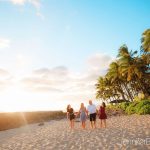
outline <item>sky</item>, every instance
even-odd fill
[[[121,45],[125,44],[132,50],[140,50],[140,39],[143,31],[150,27],[150,1],[148,0],[90,0],[0,0],[0,104],[0,111],[24,111],[47,110],[64,110],[67,104],[71,104],[75,109],[79,108],[81,102],[83,102],[87,105],[90,98],[96,103],[101,103],[97,100],[95,100],[95,95],[96,91],[94,85],[96,82],[98,77],[104,75],[111,61],[114,60]]]

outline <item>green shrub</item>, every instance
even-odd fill
[[[110,104],[112,105],[107,105],[106,109],[109,109],[114,110],[119,108],[118,105],[114,105]]]
[[[139,102],[136,106],[136,113],[139,114],[149,114],[150,106],[150,100],[143,100]],[[144,111],[144,109],[145,109],[145,110]]]
[[[126,109],[130,104],[130,102],[123,102],[119,104],[119,107],[123,110],[125,111]]]
[[[125,112],[130,115],[131,114],[137,113],[136,112],[136,105],[139,103],[137,102],[132,102],[132,104],[131,102],[127,108],[126,108]]]
[[[150,100],[146,99],[148,100],[144,100],[129,102],[123,102],[119,104],[113,105],[107,105],[107,110],[111,110],[113,111],[117,110],[121,110],[125,111],[125,113],[130,115],[131,114],[141,114],[139,115],[146,114],[150,114]]]
[[[143,115],[148,114],[150,114],[150,105],[146,104],[148,105],[144,105],[143,108],[142,106],[140,110],[138,110],[137,114]]]
[[[150,100],[140,100],[142,101],[137,101],[139,102],[135,101],[129,104],[129,107],[128,105],[125,111],[126,113],[130,115],[131,114],[135,114],[133,113],[140,114],[150,114]]]
[[[137,96],[135,96],[133,100],[134,101],[140,101],[141,99]]]

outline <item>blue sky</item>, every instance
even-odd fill
[[[95,81],[98,74],[104,73],[109,63],[117,54],[117,50],[122,44],[126,44],[130,49],[139,50],[140,46],[140,40],[142,32],[150,26],[149,17],[150,19],[150,0],[94,0],[96,1],[88,0],[0,0],[0,67],[2,71],[7,71],[13,79],[12,87],[17,82],[20,86],[20,80],[27,78],[31,80],[31,76],[35,79],[39,78],[39,76],[33,77],[34,70],[44,70],[48,69],[47,76],[48,76],[57,68],[59,74],[63,69],[69,71],[71,80],[81,78],[82,81],[86,77],[91,75],[91,71],[94,74],[91,80],[91,85]],[[82,96],[82,94],[77,94],[74,90],[74,93],[83,99],[90,97],[94,97],[94,93],[87,94],[86,96]],[[76,83],[77,92],[81,91],[84,93],[84,89],[81,90]],[[66,89],[70,87],[71,82],[69,85],[65,84]],[[43,80],[38,82],[43,84],[47,81],[42,82]],[[46,78],[49,82],[50,78]],[[58,89],[61,87],[56,87],[54,88]],[[71,96],[67,99],[72,99]],[[54,81],[57,82],[58,78]],[[73,75],[77,75],[74,78]]]

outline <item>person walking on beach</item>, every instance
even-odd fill
[[[103,102],[99,109],[99,116],[100,122],[100,126],[102,129],[102,124],[104,124],[104,128],[106,128],[106,122],[107,116],[105,112],[105,108],[106,106],[104,102]]]
[[[85,108],[84,103],[81,103],[80,109],[78,115],[80,112],[80,120],[82,125],[82,129],[85,129],[87,116],[86,106]]]
[[[71,129],[74,129],[74,120],[75,118],[74,111],[70,104],[67,106],[67,119],[71,120],[70,121],[70,125]]]
[[[92,102],[92,100],[89,100],[89,104],[87,108],[88,113],[90,117],[90,120],[91,128],[96,128],[96,110],[97,112],[96,107]]]

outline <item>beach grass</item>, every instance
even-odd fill
[[[65,113],[62,111],[38,111],[34,112],[18,112],[4,113],[0,113],[0,131],[9,129],[14,128],[15,128],[28,124],[34,123],[38,123],[54,119],[60,119],[65,117]]]

